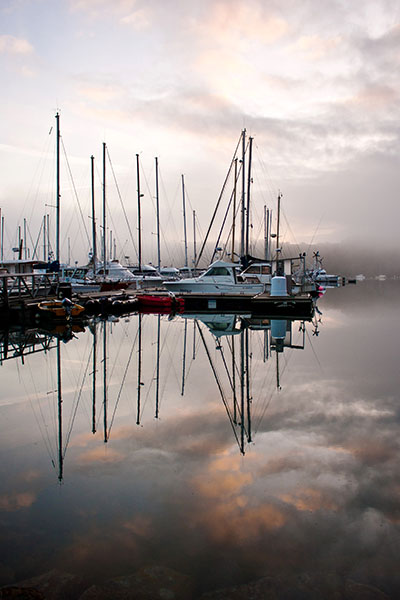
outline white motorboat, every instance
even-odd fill
[[[176,281],[164,281],[163,284],[169,292],[178,293],[209,294],[223,294],[246,295],[253,296],[265,291],[265,285],[261,283],[248,283],[238,280],[237,272],[240,268],[239,264],[217,260],[211,264],[209,268],[199,277],[187,278]]]

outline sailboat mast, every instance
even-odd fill
[[[63,436],[62,423],[62,394],[61,359],[61,343],[59,337],[57,340],[57,380],[58,402],[58,463],[59,471],[58,478],[61,483],[63,476],[63,451],[62,446],[63,442],[62,440]]]
[[[247,432],[248,438],[248,442],[250,443],[252,442],[251,431],[251,408],[250,385],[249,360],[249,335],[247,327],[245,333],[245,346],[246,368],[245,366],[246,372],[246,392],[247,410],[248,434]]]
[[[240,446],[241,452],[244,456],[244,422],[245,418],[244,411],[244,396],[245,382],[245,378],[244,347],[244,331],[242,331],[240,335],[240,434]]]
[[[157,338],[157,346],[156,369],[156,405],[155,418],[159,418],[159,388],[160,366],[160,338],[161,320],[161,316],[159,313],[158,317]]]
[[[246,182],[245,175],[245,155],[246,133],[246,129],[244,129],[242,133],[242,182],[241,205],[241,245],[240,254],[243,258],[245,251],[245,186]]]
[[[193,265],[196,265],[197,259],[196,239],[196,213],[194,209],[193,211],[193,257]]]
[[[136,159],[137,181],[137,195],[138,217],[138,267],[140,272],[142,266],[142,259],[141,236],[141,200],[140,185],[139,162],[139,154],[136,154]]]
[[[158,169],[158,159],[156,156],[155,161],[155,175],[156,197],[156,207],[157,229],[157,263],[158,273],[160,270],[161,265],[160,246],[160,225],[159,202],[159,192]]]
[[[252,156],[252,146],[253,138],[249,136],[249,149],[248,168],[247,191],[247,198],[246,221],[246,255],[250,254],[249,253],[249,235],[250,221],[249,223],[250,217],[250,198],[251,178]]]
[[[104,141],[103,144],[103,199],[102,197],[103,203],[103,233],[102,237],[103,265],[103,274],[105,277],[106,271],[107,258],[106,247],[106,144]]]
[[[268,217],[269,219],[268,210],[265,204],[264,207],[264,258],[268,260]]]
[[[26,218],[24,218],[24,258],[26,261],[27,257],[27,225]]]
[[[281,198],[282,196],[280,192],[278,193],[277,204],[277,227],[276,244],[276,248],[277,252],[280,247],[280,214]]]
[[[182,173],[181,177],[182,181],[182,193],[183,209],[183,213],[184,235],[185,257],[185,262],[184,266],[188,268],[188,258],[187,237],[186,218],[185,193],[184,176]]]
[[[3,261],[4,257],[4,216],[1,216],[1,261]]]
[[[103,422],[104,438],[104,443],[108,443],[107,420],[107,404],[108,406],[107,389],[107,330],[106,328],[107,322],[105,319],[103,322],[103,394],[104,392],[103,405],[104,418]]]
[[[58,112],[55,117],[56,119],[56,260],[60,263],[60,117]]]
[[[95,203],[94,180],[94,157],[92,154],[91,159],[91,199],[92,221],[92,248],[93,270],[93,274],[96,275],[97,256],[96,243],[96,231],[95,208]]]
[[[184,334],[183,356],[182,363],[182,379],[181,392],[181,396],[184,396],[185,381],[186,365],[186,356],[187,336],[187,319],[185,319]]]
[[[92,385],[92,433],[95,434],[96,432],[96,379],[97,357],[97,323],[98,322],[94,321],[93,338],[93,362]]]
[[[232,262],[234,261],[235,251],[234,253],[235,247],[235,240],[236,218],[236,210],[237,188],[237,170],[238,172],[237,163],[239,159],[235,158],[234,165],[234,181],[233,200],[233,204],[232,227],[232,237],[231,258]]]
[[[236,372],[235,349],[235,337],[233,334],[231,337],[231,347],[232,369],[232,380],[233,402],[233,421],[236,426],[237,423],[237,404],[236,381]]]
[[[138,315],[138,344],[139,348],[138,355],[138,362],[137,385],[137,417],[136,424],[140,426],[140,420],[141,398],[141,378],[142,356],[142,316],[140,312]]]

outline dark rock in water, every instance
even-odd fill
[[[350,580],[345,580],[333,574],[303,574],[296,576],[290,576],[286,578],[265,577],[251,583],[206,593],[201,596],[200,600],[331,600],[390,600],[387,595],[375,587],[354,582]]]
[[[48,572],[36,577],[16,583],[12,586],[0,589],[0,600],[8,598],[22,600],[73,600],[79,597],[85,587],[81,578],[74,575],[56,570],[52,570]],[[14,595],[19,593],[21,595]]]
[[[0,589],[0,600],[46,600],[45,596],[41,592],[34,588],[26,587],[8,586]]]
[[[88,589],[80,596],[79,600],[191,600],[193,597],[193,583],[190,577],[168,568],[157,566],[143,568],[134,574],[116,578],[99,585],[94,585]]]

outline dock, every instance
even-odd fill
[[[17,274],[13,275],[0,275],[0,321],[27,324],[39,318],[39,303],[45,300],[58,299],[68,297],[85,308],[85,316],[140,312],[140,298],[149,295],[161,301],[172,297],[165,289],[144,290],[130,289],[101,292],[92,292],[72,293],[71,284],[58,282],[54,274]],[[179,293],[174,297],[179,300],[180,312],[207,314],[229,313],[259,317],[292,318],[311,318],[314,313],[314,300],[310,295],[298,296],[271,296],[265,293],[254,296],[223,294],[209,294]],[[158,312],[156,306],[146,312]],[[170,312],[174,312],[174,302]],[[160,312],[167,312],[164,307]]]

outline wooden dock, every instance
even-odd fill
[[[144,294],[165,299],[172,296],[165,289],[147,290],[128,289],[103,292],[86,292],[72,295],[70,284],[59,283],[53,274],[18,274],[16,275],[0,275],[0,321],[8,321],[16,323],[28,323],[38,317],[39,303],[46,299],[69,297],[74,301],[84,306],[87,315],[139,312],[137,300]],[[188,293],[176,294],[176,298],[182,299],[180,312],[204,314],[230,313],[252,315],[256,317],[293,318],[311,318],[314,313],[314,301],[311,295],[279,297],[262,294],[255,296],[225,294],[215,295],[207,295]],[[155,306],[154,312],[158,312]]]

